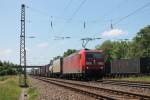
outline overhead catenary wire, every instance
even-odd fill
[[[131,16],[135,14],[139,11],[140,11],[146,7],[150,5],[150,2],[146,4],[132,12],[127,15],[116,19],[111,19],[113,20],[113,24],[111,21],[111,28],[113,29],[115,25],[126,19]],[[68,20],[69,22],[72,21],[73,18],[83,5],[86,1],[87,0],[83,0],[75,11],[70,18],[66,18],[54,16],[52,16],[56,19],[62,19],[67,22]],[[28,6],[26,7],[30,9],[31,9],[39,13],[50,17],[50,15],[45,12],[41,11],[37,9],[32,8]],[[74,20],[80,22],[82,24],[83,24],[84,30],[87,26],[86,24],[91,22],[88,20],[86,22],[84,21],[84,24],[83,21],[83,20]],[[109,22],[110,22],[110,20],[106,20]],[[72,2],[72,0],[69,1]],[[67,4],[70,5],[70,3]],[[53,21],[52,24],[54,23]]]
[[[69,22],[70,22],[80,9],[85,3],[87,0],[83,0],[74,12],[69,19],[69,20],[66,21]]]
[[[149,3],[147,3],[142,6],[138,8],[132,12],[123,17],[122,17],[116,22],[114,23],[113,24],[111,19],[111,29],[114,29],[114,25],[116,25],[129,17],[135,14],[145,8],[149,6],[150,5],[150,1]],[[95,35],[99,33],[101,32],[97,32],[96,34],[95,32]],[[104,29],[101,31],[105,31],[105,29]]]
[[[81,2],[77,8],[73,13],[69,19],[67,20],[66,21],[67,24],[70,23],[70,22],[77,13],[87,0],[85,0],[81,1]],[[63,30],[61,30],[61,33],[65,32],[64,31],[64,28],[65,26],[62,28]],[[82,24],[82,21],[81,22]],[[83,23],[83,25],[84,25],[84,24]]]
[[[70,22],[73,18],[78,12],[80,9],[84,4],[87,0],[85,0],[81,1],[81,2],[77,8],[73,13],[70,18],[65,22],[69,23],[70,23]],[[85,21],[83,24],[85,30]],[[64,27],[63,30],[61,32],[65,31],[64,30]],[[82,21],[81,22],[82,24]]]
[[[117,9],[115,8],[119,8],[123,3],[124,5],[124,2],[130,1],[128,0],[122,0],[121,2],[117,3],[117,5],[113,8],[108,11],[107,11],[102,15],[99,17],[103,16],[103,18],[107,16],[107,15],[111,15],[109,14],[113,12]],[[112,20],[116,20],[121,17],[116,17],[118,18],[104,19],[106,20],[102,19],[97,18],[99,19],[97,19],[89,20],[88,23],[96,23],[109,22]]]
[[[68,4],[66,5],[63,11],[66,11],[70,6],[73,1],[74,0],[69,0]],[[63,12],[62,11],[62,13],[63,13]]]
[[[115,23],[113,24],[115,25],[126,19],[131,16],[135,14],[145,8],[149,6],[150,5],[150,1],[149,3],[147,3],[140,7],[135,10],[127,15],[121,18]]]
[[[35,8],[27,6],[28,9],[32,9],[31,10],[43,15],[50,17],[52,16],[56,19],[61,19],[67,22],[68,20],[70,22],[76,14],[87,0],[83,0],[75,11],[70,18],[66,18],[57,16],[49,15],[48,13]],[[119,20],[115,23],[113,24],[118,24],[119,23],[123,20],[131,16],[141,10],[150,5],[150,3],[148,3],[139,8],[127,15],[123,17],[111,19],[114,20],[112,21]],[[88,20],[85,22],[92,23],[99,21],[100,20]],[[70,0],[70,1],[66,7],[64,8],[68,8],[71,3],[73,0]],[[74,21],[82,23],[84,21],[82,20],[76,20]],[[101,22],[104,21],[104,22],[108,22],[111,20],[101,20]],[[124,1],[120,2],[122,3],[119,3],[117,7],[121,5]]]
[[[70,18],[60,17],[61,16],[56,16],[48,14],[48,12],[43,11],[36,8],[34,8],[30,6],[27,5],[26,8],[30,9],[32,11],[40,14],[45,16],[49,17],[53,16],[53,18],[63,20],[67,22],[68,20],[70,22],[77,13],[81,8],[87,0],[83,0],[74,12]],[[99,20],[88,20],[85,22],[92,23],[96,23],[94,22],[98,23],[99,22]],[[68,8],[71,4],[73,0],[70,0],[64,9],[64,10]],[[78,19],[74,20],[76,22],[82,23],[84,21],[81,19],[76,20]],[[111,20],[100,20],[100,23],[101,22],[108,22]],[[120,5],[120,4],[121,3],[117,4]]]
[[[56,16],[54,15],[50,15],[49,13],[35,8],[28,6],[26,7],[29,9],[33,12],[35,12],[41,15],[46,16],[50,18],[52,16],[53,16],[53,18],[57,19],[66,20],[64,21],[68,20],[68,18]]]
[[[56,20],[60,20],[55,22],[60,22],[62,19],[62,23],[67,23],[65,22],[69,23],[68,22],[70,23],[71,21],[74,22],[81,23],[82,24],[83,23],[83,19],[76,19],[72,21],[73,17],[75,16],[82,6],[87,0],[83,0],[75,11],[70,18],[60,17],[60,16],[50,15],[48,12],[40,10],[36,8],[31,7],[27,5],[26,9],[27,7],[29,9],[33,12],[35,12],[41,15],[48,17],[48,19],[52,17],[51,16],[53,16],[53,18],[55,18]],[[95,20],[87,20],[86,23],[94,23]],[[108,22],[111,20],[101,20],[100,23],[104,22]],[[72,1],[74,0],[71,0],[68,5],[69,6],[71,2]],[[67,7],[66,5],[65,9]],[[31,20],[30,23],[32,22]]]

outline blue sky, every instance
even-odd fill
[[[87,47],[93,49],[97,45],[108,39],[115,40],[120,39],[124,39],[128,38],[129,39],[133,38],[140,29],[150,24],[150,5],[139,11],[133,15],[123,20],[119,23],[114,25],[114,29],[112,31],[110,28],[110,24],[112,19],[112,23],[116,23],[119,19],[131,13],[137,9],[150,2],[149,0],[86,0],[82,6],[78,9],[79,6],[84,0],[0,0],[0,55],[0,59],[13,62],[19,64],[19,46],[20,38],[19,40],[20,32],[20,14],[21,4],[25,2],[26,8],[26,36],[33,36],[37,37],[33,39],[28,38],[26,39],[27,59],[27,64],[36,64],[34,65],[41,64],[39,65],[48,63],[51,58],[58,55],[62,55],[64,51],[70,48],[75,49],[82,49],[81,43],[83,42],[79,39],[86,37],[100,37],[103,39],[93,41],[88,44]],[[70,39],[60,40],[54,40],[55,35],[60,37],[67,36],[71,37]],[[84,30],[83,26],[84,21],[86,22],[86,26]],[[53,30],[50,25],[51,21],[53,22]]]

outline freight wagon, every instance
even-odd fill
[[[108,75],[116,76],[117,75],[131,75],[146,74],[150,74],[150,58],[146,57],[148,58],[144,58],[130,59],[126,59],[114,60],[109,63],[107,62],[105,65],[105,74]]]
[[[54,77],[60,77],[61,74],[62,76],[62,70],[63,62],[63,58],[59,58],[59,59],[54,60],[52,65],[49,71],[51,72],[51,76]]]
[[[32,73],[30,74],[37,76],[41,75],[40,74],[40,70],[38,69],[32,69]]]
[[[49,68],[50,64],[46,64],[48,65],[45,65],[41,67],[40,68],[40,76],[46,76],[44,77],[48,76]]]

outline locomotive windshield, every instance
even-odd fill
[[[98,53],[86,53],[86,59],[99,59],[103,57],[102,54]]]

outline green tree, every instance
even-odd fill
[[[3,64],[1,60],[0,61],[0,66],[3,66]]]
[[[110,40],[108,40],[104,41],[101,45],[97,45],[96,48],[98,50],[103,50],[104,56],[105,54],[105,61],[111,61],[112,60],[112,56],[113,44]]]
[[[118,59],[129,58],[129,48],[130,42],[126,41],[128,40],[113,41],[107,40],[108,41],[104,41],[101,45],[96,46],[96,49],[101,50],[103,50],[106,58],[107,60],[111,60],[113,58],[114,59]]]
[[[145,27],[138,32],[136,36],[137,37],[134,37],[132,45],[132,57],[150,57],[150,25],[146,26],[148,27]]]
[[[6,62],[7,61],[2,62],[0,60],[0,75],[13,75],[17,74],[17,69],[15,67],[19,66],[17,65],[12,64],[14,63]]]
[[[65,53],[64,51],[63,57],[66,57],[72,54],[73,53],[77,52],[76,51],[75,49],[68,49]]]
[[[53,60],[57,60],[57,59],[61,58],[61,56],[57,56],[53,58]]]
[[[100,50],[98,49],[104,50],[105,55],[110,54],[111,54],[111,57],[115,59],[121,59],[130,58],[145,57],[150,57],[150,25],[146,26],[148,27],[145,27],[139,31],[135,37],[134,37],[132,41],[123,40],[111,41],[109,40],[105,41],[100,45],[96,46],[96,50],[97,49]],[[107,53],[110,52],[112,53]]]

